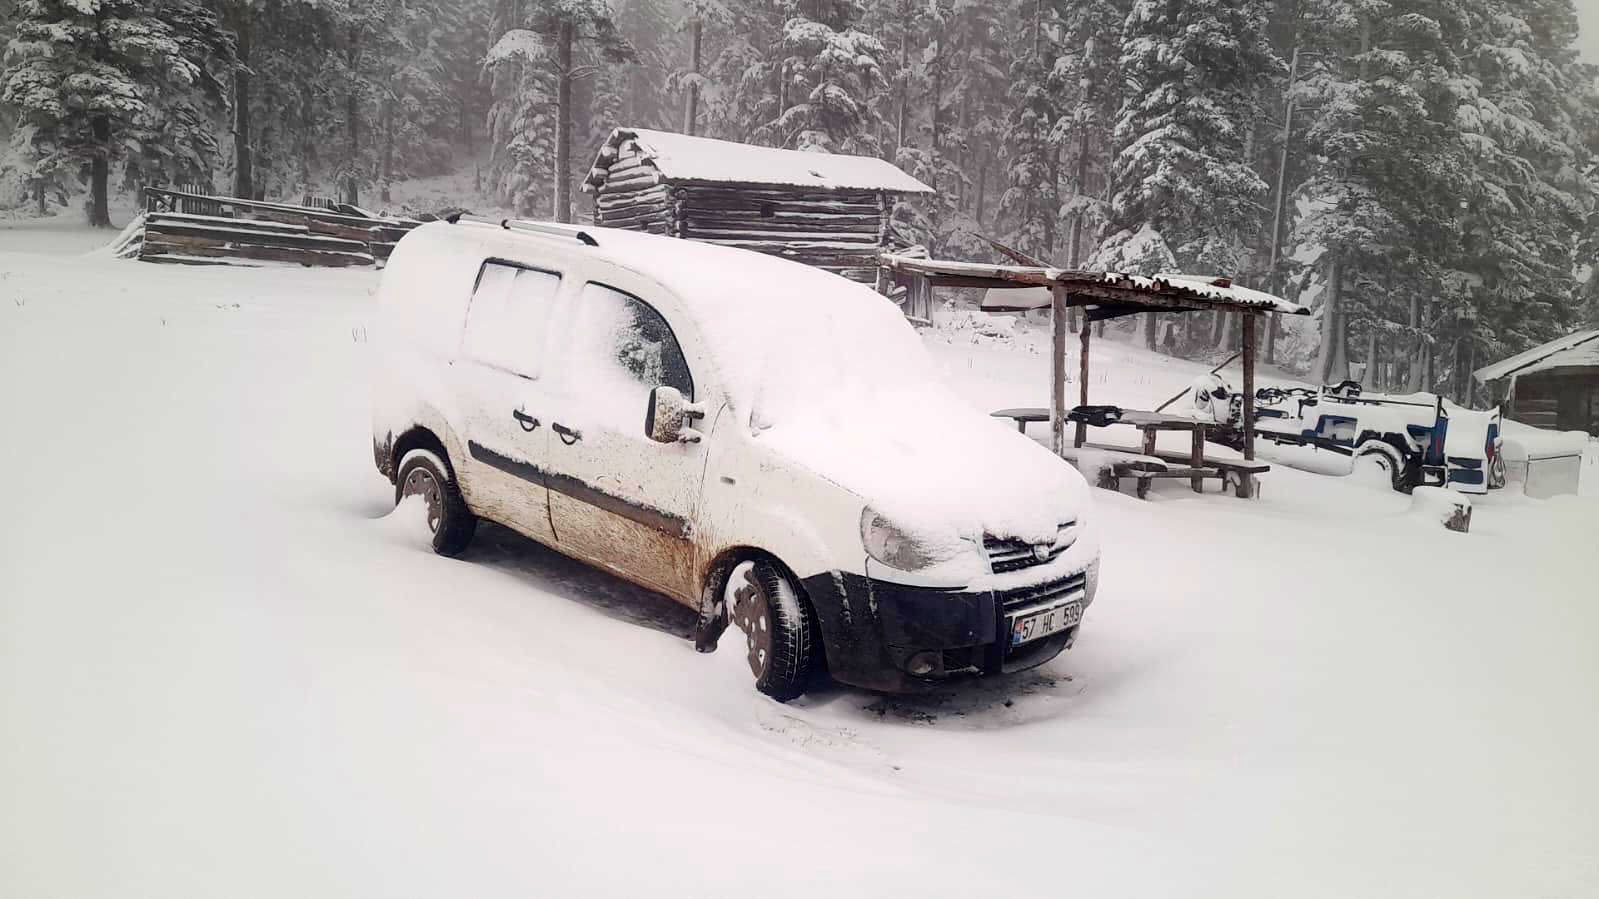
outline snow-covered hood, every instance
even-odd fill
[[[832,408],[822,406],[756,433],[757,439],[775,453],[857,495],[864,503],[939,556],[954,556],[985,535],[1035,542],[1053,541],[1061,525],[1085,517],[1090,502],[1087,484],[1075,468],[1005,423],[982,414],[937,389],[904,392],[894,400]]]

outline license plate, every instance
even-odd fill
[[[1011,628],[1011,646],[1017,646],[1061,632],[1079,623],[1082,616],[1082,602],[1078,600],[1012,619]]]

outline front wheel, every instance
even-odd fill
[[[397,473],[395,499],[397,507],[406,497],[416,496],[422,499],[432,537],[432,546],[437,554],[454,557],[464,551],[475,533],[477,518],[468,507],[447,464],[437,455],[425,448],[408,451],[401,460]]]
[[[803,695],[810,675],[817,644],[815,623],[791,578],[776,565],[765,561],[745,561],[736,566],[730,574],[725,594],[725,601],[730,619],[745,635],[748,661],[757,689],[781,703]]]

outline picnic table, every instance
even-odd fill
[[[1205,433],[1215,423],[1187,417],[1136,410],[1108,410],[1076,407],[1067,418],[1083,421],[1091,417],[1104,426],[1125,425],[1136,428],[1142,433],[1141,451],[1106,445],[1091,444],[1086,448],[1129,456],[1137,452],[1140,458],[1126,458],[1112,463],[1109,481],[1100,485],[1115,489],[1121,478],[1136,479],[1139,499],[1147,497],[1152,481],[1158,479],[1188,479],[1195,493],[1203,492],[1204,479],[1220,479],[1225,487],[1233,485],[1239,498],[1255,496],[1254,477],[1270,470],[1269,465],[1253,462],[1206,458],[1204,454]],[[1015,420],[1019,431],[1025,434],[1027,423],[1049,421],[1049,409],[1028,407],[995,411],[991,416]],[[1182,454],[1158,451],[1156,443],[1160,431],[1186,431],[1192,434],[1190,453]],[[1149,463],[1157,459],[1163,466]]]

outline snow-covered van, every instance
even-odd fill
[[[396,501],[421,496],[437,552],[452,556],[466,549],[478,519],[488,519],[698,609],[697,647],[709,652],[728,623],[738,626],[758,689],[780,700],[798,696],[815,673],[874,690],[909,690],[959,674],[1020,670],[1043,663],[1071,645],[1096,590],[1099,558],[1086,484],[1077,471],[1042,447],[957,400],[943,383],[916,334],[893,304],[870,289],[813,268],[756,253],[633,232],[556,225],[459,221],[427,224],[401,239],[384,273],[372,341],[376,361],[374,450],[377,468],[395,484]]]

